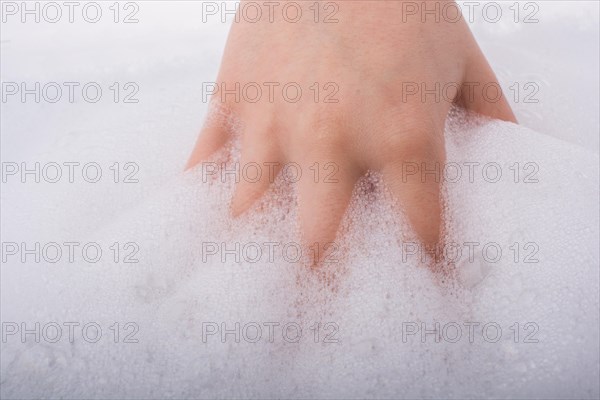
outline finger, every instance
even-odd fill
[[[384,182],[389,191],[396,206],[404,210],[416,234],[426,246],[437,246],[440,237],[441,215],[440,186],[440,173],[444,160],[443,144],[436,140],[422,139],[434,136],[429,132],[418,133],[417,139],[408,139],[395,146],[390,147],[395,155],[394,160],[389,158],[383,168],[383,176]]]
[[[210,110],[200,134],[196,142],[193,150],[186,165],[185,170],[189,170],[201,162],[206,160],[226,143],[230,138],[229,125],[226,114],[223,110],[214,108]]]
[[[458,99],[458,104],[467,109],[479,114],[492,118],[510,122],[517,123],[516,118],[508,102],[506,97],[502,92],[496,76],[486,59],[481,55],[476,62],[472,62],[468,67],[466,72],[460,99]]]
[[[313,164],[306,163],[302,165],[302,177],[298,183],[298,214],[304,247],[308,250],[311,264],[315,266],[321,262],[332,263],[339,261],[337,252],[338,246],[335,242],[336,236],[342,219],[351,199],[354,187],[360,176],[360,171],[349,162],[341,158],[337,159],[318,158]]]
[[[281,169],[282,164],[279,160],[277,149],[273,144],[273,140],[268,138],[269,134],[269,128],[256,130],[256,134],[244,134],[242,139],[241,156],[239,168],[240,172],[240,180],[237,184],[231,205],[231,212],[234,217],[239,216],[250,208],[268,189]]]

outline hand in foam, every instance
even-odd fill
[[[324,3],[296,2],[303,8],[298,22],[277,12],[262,16],[256,23],[243,15],[232,26],[211,101],[242,121],[240,166],[255,163],[280,173],[282,167],[296,163],[302,174],[297,183],[300,227],[306,244],[318,243],[323,248],[335,239],[341,219],[348,205],[357,180],[369,170],[380,171],[395,203],[405,211],[418,236],[428,245],[438,244],[441,222],[440,189],[434,175],[419,173],[433,170],[444,162],[445,155],[443,131],[446,117],[453,103],[488,117],[517,122],[500,89],[494,74],[463,19],[451,21],[414,11],[403,1],[341,1],[324,10]],[[214,119],[203,128],[188,163],[188,169],[207,159],[230,139],[231,134],[224,121],[215,123]],[[242,179],[237,184],[231,207],[234,217],[244,213],[269,187],[273,178],[264,167],[260,179]],[[447,1],[440,1],[440,8],[448,5]],[[427,9],[436,8],[428,0]]]

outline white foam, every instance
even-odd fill
[[[497,242],[506,249],[513,243],[537,242],[539,264],[513,263],[511,255],[496,263],[486,262],[479,253],[474,263],[463,260],[460,274],[467,284],[443,282],[414,258],[403,259],[401,243],[407,232],[376,191],[361,191],[352,209],[348,235],[343,240],[344,261],[330,267],[336,276],[324,278],[301,264],[289,262],[276,251],[275,262],[209,258],[202,263],[201,241],[236,243],[294,242],[294,197],[272,194],[265,202],[269,211],[232,221],[227,216],[227,205],[232,191],[229,185],[203,184],[197,172],[177,178],[101,229],[82,234],[80,225],[65,221],[63,234],[51,236],[57,242],[75,235],[79,240],[103,243],[136,241],[140,247],[139,264],[116,264],[110,260],[85,265],[65,263],[33,265],[10,261],[3,266],[3,321],[94,321],[107,328],[114,321],[138,323],[138,344],[68,342],[28,344],[13,341],[3,344],[4,394],[8,396],[75,397],[86,396],[183,397],[395,397],[532,396],[589,397],[597,394],[598,315],[597,248],[597,157],[585,150],[510,124],[494,122],[469,126],[462,120],[447,130],[448,162],[496,162],[506,167],[518,160],[537,162],[539,183],[529,185],[508,180],[495,183],[461,181],[447,186],[450,236],[458,241]],[[430,330],[436,321],[444,324],[497,323],[503,330],[503,339],[491,344],[476,335],[474,344],[464,338],[456,343],[415,336],[403,344],[402,331],[423,321]],[[232,335],[224,343],[215,335],[203,344],[202,323],[263,325],[265,338],[257,343],[235,342]],[[288,343],[276,334],[273,344],[266,339],[268,322],[301,324],[304,332],[300,344]],[[313,343],[313,323],[336,323],[338,343]],[[536,323],[538,343],[523,343],[525,323]],[[516,321],[521,325],[518,344],[510,328]]]
[[[129,60],[140,69],[139,84],[146,90],[138,107],[62,105],[49,109],[39,105],[5,106],[17,113],[10,118],[12,155],[3,147],[3,160],[99,162],[104,167],[127,160],[139,163],[139,184],[116,184],[110,181],[49,184],[4,184],[2,196],[2,240],[16,242],[98,242],[107,251],[100,262],[23,263],[13,256],[2,267],[2,322],[36,323],[97,322],[104,332],[99,343],[89,343],[78,333],[72,343],[64,338],[56,343],[11,337],[2,343],[2,398],[459,398],[595,398],[599,397],[598,188],[597,151],[579,146],[580,141],[596,140],[597,115],[573,122],[581,136],[557,132],[542,133],[508,123],[473,120],[453,112],[446,129],[448,162],[500,165],[505,178],[493,184],[481,178],[445,183],[448,242],[499,243],[505,257],[494,263],[478,252],[472,261],[462,257],[452,274],[435,273],[405,251],[411,234],[401,216],[395,215],[384,200],[376,173],[363,181],[345,223],[347,233],[340,241],[340,262],[317,273],[276,253],[274,262],[211,258],[203,262],[202,243],[287,243],[296,242],[294,193],[286,184],[274,189],[263,202],[264,209],[232,222],[226,213],[233,186],[203,183],[197,170],[184,175],[181,170],[202,120],[199,94],[189,89],[214,76],[213,66],[200,72],[194,66],[203,65],[198,54],[183,56],[162,37],[165,59],[159,68]],[[264,337],[256,343],[215,335],[203,338],[203,323],[226,323],[230,330],[236,323],[261,325]],[[115,263],[108,247],[113,243],[137,243],[139,264]],[[33,111],[46,114],[47,144],[28,149],[34,129],[45,127],[41,120],[17,122],[20,116]],[[524,124],[540,131],[553,122],[552,107],[530,118],[523,112]],[[407,335],[408,330],[424,323],[431,330],[438,321],[446,337],[437,343],[433,336]],[[285,341],[280,328],[288,322],[303,327],[300,343]],[[187,24],[168,37],[192,44],[194,32]],[[124,343],[126,321],[137,324],[136,343]],[[502,338],[493,344],[493,325],[484,339],[480,332],[485,323],[502,327]],[[524,183],[525,163],[535,164],[535,182]],[[16,67],[3,68],[3,80],[20,78]],[[473,344],[468,340],[468,322],[479,323]],[[463,329],[462,338],[453,344],[450,340],[456,323]],[[265,323],[279,323],[271,344]],[[108,328],[120,322],[119,344]],[[66,132],[58,115],[70,116]],[[336,342],[325,343],[325,336],[333,331]],[[559,117],[568,120],[573,109],[565,109]],[[108,68],[105,81],[112,81],[116,73]],[[318,343],[311,328],[320,323]],[[511,175],[518,161],[519,182]],[[514,323],[519,323],[519,337],[515,343]],[[504,32],[505,40],[524,38]],[[518,262],[514,262],[514,243],[518,243]],[[525,263],[527,255],[540,262]],[[37,73],[29,63],[28,75]]]

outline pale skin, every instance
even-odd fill
[[[445,158],[443,130],[446,118],[453,103],[479,114],[506,121],[517,122],[504,96],[491,102],[481,89],[482,85],[497,82],[497,78],[464,21],[452,22],[430,18],[423,23],[418,15],[410,18],[403,15],[402,1],[340,1],[335,23],[314,23],[314,2],[300,2],[307,16],[296,23],[291,23],[275,14],[274,23],[265,18],[254,24],[242,19],[232,26],[216,82],[223,83],[227,89],[250,82],[297,83],[303,90],[303,97],[293,104],[278,92],[270,100],[265,85],[263,96],[256,103],[216,93],[212,98],[243,122],[240,164],[251,163],[298,163],[304,173],[297,184],[298,202],[298,219],[304,243],[324,246],[335,240],[341,220],[349,204],[355,184],[368,170],[380,172],[395,204],[405,212],[418,237],[427,245],[436,245],[441,237],[440,183],[417,174],[407,177],[402,166],[413,162],[426,166],[443,165]],[[204,127],[188,161],[187,169],[207,160],[232,138],[225,125],[212,123]],[[232,215],[237,217],[249,210],[267,190],[272,181],[266,172],[257,183],[243,180],[238,183],[230,206]],[[428,89],[434,89],[436,84],[469,84],[480,89],[463,90],[455,97],[416,94],[407,96],[407,82],[411,91],[423,84]],[[323,176],[331,172],[322,168],[329,163],[335,164],[334,183],[324,178],[316,179],[311,169],[318,162]],[[325,102],[325,96],[333,92],[333,88],[339,89],[333,97],[338,103]],[[321,87],[318,100],[309,88],[316,83]],[[336,85],[325,88],[327,82],[332,82]]]

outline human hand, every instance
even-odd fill
[[[348,205],[356,182],[369,170],[381,171],[385,184],[396,202],[406,213],[418,236],[427,245],[438,244],[441,223],[440,184],[434,178],[424,179],[418,174],[408,176],[403,173],[403,164],[416,163],[429,171],[445,162],[443,127],[452,103],[493,118],[516,122],[510,107],[503,96],[491,102],[482,90],[484,84],[497,83],[497,79],[464,21],[421,22],[421,18],[402,19],[402,1],[338,1],[337,23],[317,23],[312,19],[314,2],[301,2],[303,13],[312,17],[293,23],[278,17],[272,23],[265,18],[254,24],[243,19],[232,26],[217,81],[219,89],[212,98],[243,122],[240,165],[278,163],[277,171],[287,163],[297,163],[303,173],[298,183],[298,216],[305,243],[324,247],[335,239],[339,224]],[[232,137],[223,122],[204,126],[188,163],[188,169],[207,159]],[[232,215],[238,216],[248,209],[268,188],[273,180],[264,172],[257,183],[243,179],[237,184],[231,206]],[[241,87],[250,82],[262,85],[263,94],[257,102],[253,97],[228,93],[237,86]],[[282,86],[292,81],[304,92],[296,103],[278,92]],[[449,84],[461,86],[463,90],[441,96],[423,94],[422,89],[436,89],[436,84],[445,87]],[[316,164],[321,168],[321,180],[309,172]],[[325,165],[333,167],[333,180],[326,179]],[[277,83],[273,96],[269,96],[266,83]],[[420,90],[414,95],[415,86]]]

